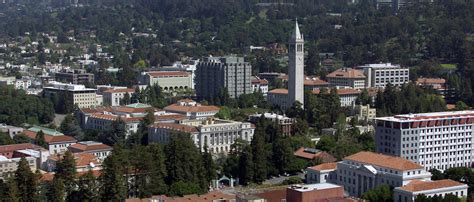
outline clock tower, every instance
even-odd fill
[[[289,55],[288,88],[288,108],[290,107],[297,101],[304,105],[304,40],[303,36],[300,32],[297,20],[295,24],[295,29],[290,37],[289,42],[288,57]]]

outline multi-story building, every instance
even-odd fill
[[[73,155],[75,162],[75,168],[76,172],[81,173],[86,172],[90,170],[101,170],[101,162],[98,161],[97,157],[92,154],[88,153],[75,153]],[[57,166],[57,162],[64,158],[64,154],[59,154],[55,155],[51,155],[48,159],[47,162],[48,168],[47,166],[46,171],[50,172],[54,172],[55,171]]]
[[[48,145],[48,149],[51,155],[52,154],[56,154],[65,152],[67,149],[67,147],[77,142],[77,140],[73,137],[65,135],[53,129],[46,128],[37,126],[28,129],[23,132],[32,142],[34,142],[36,138],[38,132],[41,131],[44,133],[44,137],[45,141]]]
[[[337,168],[337,162],[331,162],[327,163],[323,163],[315,166],[309,167],[306,170],[306,183],[312,184],[314,183],[318,183],[335,182],[337,176],[335,171]]]
[[[220,108],[216,106],[210,105],[202,105],[199,103],[193,100],[189,99],[184,99],[180,100],[176,103],[165,107],[164,110],[169,113],[173,113],[180,114],[186,116],[186,118],[191,119],[199,119],[201,120],[206,119],[213,116],[217,113],[219,112]]]
[[[356,67],[356,69],[363,70],[366,77],[366,87],[379,87],[384,88],[389,83],[396,86],[400,86],[404,84],[409,82],[409,67],[402,67],[399,65],[394,65],[390,63],[385,63],[383,64],[368,64]]]
[[[290,136],[292,132],[293,125],[297,122],[295,118],[290,118],[286,116],[273,113],[265,113],[263,114],[254,114],[249,116],[249,121],[253,123],[256,123],[262,118],[270,120],[274,123],[277,123],[283,135],[288,136]]]
[[[31,87],[32,83],[32,80],[29,78],[23,78],[21,79],[17,79],[14,81],[14,85],[15,89],[19,89],[26,90]]]
[[[386,155],[370,152],[361,152],[345,157],[342,161],[338,162],[336,172],[337,177],[334,183],[343,186],[348,193],[353,196],[360,196],[367,191],[383,184],[387,184],[393,187],[403,186],[414,180],[430,180],[431,174],[425,170],[422,166],[418,164],[400,157]]]
[[[98,162],[102,162],[107,157],[110,155],[113,149],[112,147],[104,144],[100,142],[90,141],[82,141],[84,142],[79,142],[75,144],[69,146],[67,149],[73,153],[85,153],[92,154],[97,158]]]
[[[454,167],[471,167],[473,163],[473,146],[473,134],[474,111],[457,111],[399,115],[388,117],[376,118],[376,131],[375,135],[376,143],[376,151],[382,153],[399,156],[420,164],[424,166],[426,170],[437,169],[442,171]]]
[[[376,118],[376,108],[371,108],[369,104],[367,105],[355,105],[352,110],[352,113],[356,119],[360,121],[364,121],[368,122],[374,120],[372,119]]]
[[[200,98],[207,98],[207,99],[219,96],[223,91],[227,91],[230,98],[237,98],[243,94],[249,94],[253,92],[251,82],[251,78],[252,68],[249,62],[245,62],[244,57],[238,57],[228,56],[219,58],[213,57],[209,57],[198,63],[196,73],[196,95]]]
[[[435,90],[441,95],[446,95],[448,90],[447,86],[446,85],[446,80],[441,78],[418,78],[415,83],[420,86],[434,89]]]
[[[69,103],[73,109],[76,105],[80,108],[89,107],[94,107],[98,105],[96,90],[97,89],[87,88],[84,85],[68,84],[56,82],[51,82],[49,86],[43,88],[43,93],[45,97],[49,97],[56,96],[69,100],[65,103]]]
[[[6,178],[13,176],[14,176],[16,169],[17,171],[18,164],[21,159],[22,158],[8,158],[4,156],[0,155],[0,179],[3,180]],[[36,165],[36,159],[33,157],[25,157],[29,165],[32,172],[35,172],[37,168]]]
[[[266,96],[268,92],[268,81],[264,79],[261,79],[257,77],[253,77],[251,81],[252,85],[252,88],[253,92],[259,92]]]
[[[203,150],[205,143],[210,152],[215,153],[226,153],[230,151],[231,146],[237,138],[250,142],[253,137],[255,128],[251,123],[216,119],[203,120],[201,125],[195,126],[185,124],[171,123],[157,123],[149,127],[149,134],[148,138],[149,142],[168,143],[172,136],[177,132],[189,133],[196,146]]]
[[[38,168],[44,168],[46,163],[47,158],[50,156],[49,150],[46,150],[46,149],[36,145],[29,143],[24,143],[20,144],[4,145],[0,146],[0,156],[4,156],[8,159],[13,159],[23,157],[31,157],[35,158],[36,166]],[[1,170],[1,165],[0,168]]]
[[[126,94],[131,98],[133,93],[135,92],[135,90],[131,88],[119,88],[115,89],[112,89],[106,90],[102,92],[103,97],[103,101],[104,105],[111,106],[119,106],[121,105],[121,101],[124,99]]]
[[[67,70],[60,72],[55,73],[55,80],[61,82],[65,83],[78,84],[84,84],[82,85],[89,84],[94,84],[94,74],[90,73],[87,73],[85,69],[70,69],[72,70]]]
[[[20,132],[23,132],[23,128],[14,126],[7,125],[5,124],[0,124],[0,132],[1,132],[8,134],[12,139],[15,135],[22,133]]]
[[[330,84],[328,82],[321,79],[317,77],[306,77],[304,81],[304,89],[307,90],[314,90],[322,88],[329,88],[330,86]]]
[[[341,68],[327,75],[326,77],[331,86],[335,87],[339,86],[350,87],[356,89],[361,89],[366,87],[365,80],[366,80],[366,76],[364,75],[362,71],[350,68]]]
[[[267,95],[267,102],[275,106],[279,106],[282,110],[285,110],[291,107],[291,106],[288,102],[288,90],[286,89],[274,89],[270,91],[269,91]]]
[[[468,185],[455,181],[448,179],[432,181],[426,181],[414,180],[406,185],[401,187],[397,187],[393,190],[394,192],[394,202],[414,202],[417,196],[421,194],[426,195],[424,196],[432,197],[436,195],[443,197],[448,194],[451,194],[460,198],[467,198],[468,194]]]
[[[157,85],[161,87],[165,91],[176,91],[180,90],[193,89],[194,87],[192,76],[191,74],[185,71],[151,71],[149,72],[142,72],[139,78],[139,83],[142,85],[148,85],[152,86]]]
[[[165,112],[152,107],[149,105],[139,103],[135,103],[126,106],[112,107],[81,108],[77,110],[75,114],[80,125],[82,129],[100,130],[104,130],[108,128],[113,122],[119,119],[125,122],[126,126],[126,134],[129,135],[133,133],[137,132],[140,122],[146,114],[150,111],[156,116],[165,114]]]
[[[343,107],[350,107],[355,105],[358,97],[361,92],[359,90],[348,88],[342,88],[340,89],[336,89],[337,94],[339,95],[340,101],[340,106]],[[315,89],[317,90],[313,90],[313,94],[317,94],[321,93],[320,89]],[[326,92],[329,93],[329,90]]]

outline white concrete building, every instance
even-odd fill
[[[124,88],[121,88],[117,89],[112,89],[106,90],[102,92],[103,97],[103,101],[104,105],[111,106],[120,106],[121,104],[121,100],[125,97],[126,93],[131,99],[133,92],[134,94],[135,90],[131,88],[127,88],[123,89]]]
[[[69,103],[71,103],[71,109],[76,105],[80,108],[89,107],[93,107],[99,105],[97,98],[96,89],[87,88],[83,85],[68,84],[56,82],[49,82],[50,86],[44,87],[43,92],[46,97],[50,97],[55,95],[60,96],[65,96],[65,99],[69,99]]]
[[[20,157],[12,158],[10,159],[4,156],[0,155],[0,179],[3,180],[6,178],[10,177],[15,175],[15,171],[17,170],[18,166],[18,164],[21,159]],[[25,157],[29,165],[32,172],[35,172],[37,168],[36,165],[36,158],[28,156],[29,157]]]
[[[73,137],[65,135],[53,129],[46,128],[37,126],[28,129],[23,132],[32,142],[34,142],[37,134],[40,130],[44,133],[44,137],[45,141],[48,145],[48,149],[50,154],[56,154],[65,152],[67,149],[67,147],[77,142],[77,140]]]
[[[253,92],[260,92],[265,96],[267,95],[268,91],[268,81],[265,79],[261,79],[257,77],[252,77],[251,84],[252,82],[252,88]]]
[[[380,87],[384,88],[389,83],[396,86],[400,86],[405,83],[409,82],[409,67],[401,67],[400,65],[396,65],[389,63],[385,63],[383,64],[368,64],[356,67],[356,69],[363,70],[366,77],[367,77],[366,84],[367,87]]]
[[[332,162],[330,163],[323,163],[312,167],[308,167],[306,170],[306,183],[310,184],[317,183],[335,182],[337,176],[335,171],[337,168],[337,162]]]
[[[185,116],[189,119],[197,119],[201,120],[206,119],[210,117],[212,117],[217,113],[219,112],[220,108],[216,106],[210,105],[202,105],[199,103],[193,100],[189,99],[184,99],[180,100],[176,103],[165,107],[164,110],[168,113],[172,113],[181,114]]]
[[[165,91],[172,91],[189,89],[193,89],[194,87],[192,76],[191,74],[185,71],[152,71],[150,72],[142,72],[140,79],[140,84],[153,86],[154,85],[158,85]]]
[[[149,127],[149,142],[168,143],[172,135],[176,132],[180,132],[189,133],[196,146],[203,150],[205,143],[207,146],[209,151],[213,153],[226,153],[230,151],[230,148],[237,138],[250,142],[253,137],[255,128],[251,123],[216,119],[210,119],[202,122],[202,124],[195,126],[185,124],[171,123],[157,123]]]
[[[420,165],[411,161],[398,157],[391,156],[370,152],[360,152],[346,157],[342,161],[338,162],[336,172],[337,178],[335,183],[339,185],[344,186],[344,190],[353,196],[360,196],[367,191],[383,184],[387,184],[393,187],[403,186],[414,180],[430,180],[432,174],[428,172]]]
[[[343,107],[350,107],[355,105],[358,97],[361,92],[359,90],[348,88],[339,88],[341,89],[336,89],[337,94],[339,95],[340,101],[340,106]],[[315,94],[319,94],[320,93],[320,89],[315,89],[317,90],[313,90],[314,95]],[[328,90],[328,94],[329,92],[331,90]]]
[[[442,171],[454,167],[471,167],[473,163],[473,157],[472,155],[474,111],[457,111],[413,114],[399,115],[388,117],[376,118],[376,151],[382,153],[399,156],[420,164],[424,166],[426,170],[437,169]]]
[[[350,68],[342,68],[330,73],[326,76],[326,77],[331,86],[335,87],[340,86],[350,87],[356,89],[362,89],[366,87],[366,82],[365,84],[366,77],[363,73],[362,71]]]
[[[414,180],[404,186],[400,187],[396,187],[394,190],[394,202],[414,202],[417,196],[423,194],[429,197],[433,197],[435,195],[441,196],[443,197],[448,194],[452,194],[460,198],[466,198],[468,195],[468,185],[455,181],[448,179],[432,181],[424,181]]]

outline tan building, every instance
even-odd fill
[[[28,129],[23,132],[32,142],[34,142],[38,132],[41,131],[44,133],[44,137],[45,141],[48,145],[48,149],[51,154],[53,154],[62,153],[66,151],[68,146],[77,142],[77,140],[73,137],[65,135],[53,129],[46,128],[37,126]]]
[[[359,120],[368,121],[366,122],[372,121],[375,117],[376,119],[376,110],[375,108],[371,108],[370,105],[355,105],[353,109],[353,113],[357,119],[357,120],[361,121]]]
[[[202,105],[199,103],[193,100],[189,99],[184,99],[180,100],[176,103],[165,107],[164,110],[169,113],[174,113],[184,115],[189,119],[200,119],[198,120],[206,119],[213,116],[217,113],[219,112],[220,108],[216,106],[211,105],[207,106],[208,105]]]
[[[366,82],[365,84],[366,77],[363,73],[362,71],[350,68],[341,68],[327,75],[326,77],[329,82],[331,86],[344,86],[353,88],[357,89],[361,89],[366,87]]]
[[[22,158],[10,158],[10,159],[4,156],[0,155],[0,179],[3,180],[6,178],[13,176],[14,176],[14,172],[17,170],[18,164],[21,159]],[[25,157],[32,171],[35,172],[37,168],[36,165],[36,158],[32,157]]]
[[[440,94],[442,95],[446,95],[448,90],[446,84],[446,80],[441,78],[418,78],[416,82],[416,85],[422,86],[431,88],[435,90]]]
[[[68,150],[74,153],[85,153],[92,154],[96,157],[99,162],[102,162],[112,152],[113,148],[100,142],[90,141],[82,141],[84,142],[79,142],[68,147]]]
[[[191,74],[185,71],[152,71],[150,72],[143,72],[139,80],[141,84],[153,86],[154,85],[158,85],[165,91],[172,91],[189,89],[193,89],[194,87],[192,76]]]
[[[306,77],[304,83],[304,89],[307,90],[314,90],[322,88],[328,88],[330,87],[330,83],[327,83],[329,82],[323,80],[318,77]]]
[[[87,88],[83,85],[68,84],[56,82],[52,82],[49,86],[43,88],[43,92],[46,97],[51,97],[55,95],[60,96],[64,96],[64,99],[68,99],[71,106],[69,107],[73,108],[77,105],[79,108],[90,107],[98,106],[99,105],[96,92],[96,89]]]
[[[466,184],[460,183],[456,181],[448,179],[441,180],[433,181],[428,181],[414,180],[404,186],[395,188],[394,191],[394,202],[414,202],[417,196],[422,194],[429,197],[433,197],[435,195],[441,196],[443,197],[448,194],[451,194],[460,198],[467,198],[468,194],[468,185]]]

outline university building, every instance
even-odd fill
[[[395,86],[400,86],[404,84],[409,82],[409,67],[403,67],[399,65],[395,65],[390,63],[385,63],[383,64],[368,64],[356,67],[354,69],[362,70],[366,77],[366,87],[379,87],[384,88],[389,83]]]
[[[376,118],[376,151],[382,153],[399,156],[420,164],[424,166],[426,170],[437,169],[442,171],[454,167],[471,167],[473,162],[472,151],[472,137],[474,117],[474,111],[469,110],[467,111],[458,111],[412,114],[399,115],[388,117]]]

